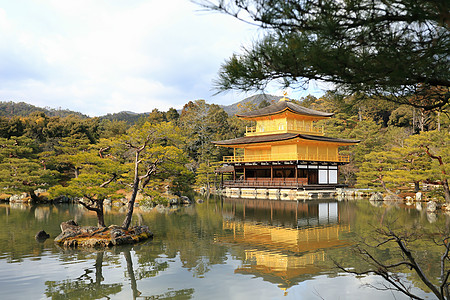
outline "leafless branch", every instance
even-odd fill
[[[112,178],[101,184],[100,187],[104,187],[111,183],[113,181],[117,178],[117,174],[113,174]]]
[[[106,147],[100,148],[99,150],[99,154],[100,158],[104,158],[103,156],[103,152],[107,151],[112,148],[109,146]]]
[[[90,198],[91,197],[85,195],[84,198],[87,198],[90,202],[91,203],[86,203],[81,200],[78,201],[82,206],[91,211],[95,211],[96,212],[100,210],[92,205],[94,205],[94,200]]]
[[[439,286],[434,285],[427,276],[414,256],[408,246],[408,243],[416,240],[421,235],[414,230],[413,233],[405,231],[399,234],[388,226],[376,229],[376,233],[384,238],[373,245],[363,241],[358,244],[354,249],[356,253],[360,255],[373,266],[367,270],[361,271],[350,270],[345,268],[338,263],[334,262],[337,267],[345,272],[357,275],[364,275],[375,274],[384,278],[392,287],[386,286],[386,289],[395,289],[414,299],[422,299],[410,292],[410,287],[406,286],[399,275],[395,273],[399,271],[403,267],[413,270],[418,275],[420,279],[432,292],[439,299],[448,299],[448,291],[450,271],[445,269],[445,262],[449,260],[450,246],[449,238],[445,237],[439,245],[445,245],[445,251],[440,259],[441,267],[441,281]],[[386,245],[391,242],[395,244],[400,251],[400,254],[403,260],[389,264],[384,263],[378,259],[370,252],[366,249],[373,248],[378,248]]]

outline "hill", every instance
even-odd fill
[[[240,110],[240,106],[244,106],[249,104],[250,103],[254,104],[255,107],[258,107],[262,101],[266,101],[269,103],[280,101],[278,100],[282,98],[281,96],[276,96],[268,94],[257,94],[259,95],[254,95],[246,98],[236,103],[226,106],[221,106],[227,114],[231,116],[235,114]]]
[[[65,117],[69,115],[75,115],[84,118],[88,118],[88,116],[81,113],[65,109],[41,108],[24,102],[20,102],[16,103],[11,101],[7,102],[0,101],[0,116],[3,117],[21,116],[25,117],[34,112],[44,112],[48,116],[54,116]]]
[[[38,111],[44,112],[48,116],[54,116],[65,117],[69,115],[76,115],[86,119],[90,117],[81,113],[65,109],[42,108],[23,102],[4,102],[0,101],[0,116],[5,117],[20,116],[27,117],[30,113]],[[251,103],[257,108],[263,101],[270,103],[276,102],[283,97],[266,94],[258,94],[246,98],[240,101],[227,106],[221,105],[220,106],[227,114],[231,116],[239,112],[241,106],[245,106]],[[123,111],[116,113],[110,113],[98,118],[103,119],[121,121],[125,121],[127,124],[132,125],[136,123],[140,118],[149,116],[150,112],[141,113],[137,113],[129,111]]]
[[[69,115],[74,115],[78,116],[82,118],[88,118],[90,117],[79,112],[73,111],[66,109],[57,109],[45,107],[46,108],[39,107],[23,102],[14,102],[10,101],[8,102],[0,101],[0,117],[7,117],[20,116],[25,117],[34,112],[44,112],[48,116],[53,117],[51,116],[65,117]],[[114,113],[99,117],[101,119],[107,119],[111,120],[124,121],[130,125],[134,124],[138,120],[142,117],[145,117],[149,115],[149,113],[137,113],[126,111],[121,111],[123,112]]]
[[[140,118],[144,118],[149,116],[149,113],[138,113],[127,111],[121,111],[121,112],[109,114],[100,117],[100,119],[107,119],[113,121],[113,120],[118,121],[123,121],[127,123],[128,125],[132,125],[136,123]]]

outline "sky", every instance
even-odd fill
[[[214,95],[213,84],[222,63],[234,53],[239,53],[243,46],[248,46],[263,33],[258,28],[222,14],[205,10],[188,0],[0,0],[0,101],[24,102],[41,107],[71,109],[94,117],[122,111],[149,112],[156,108],[164,112],[173,107],[180,110],[187,101],[203,99],[208,103],[229,105],[252,95],[236,92]],[[288,97],[297,98],[311,94],[319,96],[324,92],[317,86],[313,85],[307,90],[288,90]],[[282,95],[284,91],[274,87],[265,92],[276,95]]]

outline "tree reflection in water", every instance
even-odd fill
[[[371,238],[375,228],[390,220],[405,229],[414,228],[419,224],[428,232],[450,227],[450,217],[439,213],[434,223],[429,223],[426,210],[400,204],[392,205],[373,206],[367,201],[346,201],[342,202],[322,200],[301,202],[267,201],[222,198],[201,204],[163,210],[140,211],[135,221],[150,225],[157,239],[141,244],[125,247],[117,247],[103,251],[65,250],[54,246],[51,239],[42,244],[36,242],[33,235],[43,228],[53,237],[59,234],[59,223],[79,214],[80,223],[95,224],[95,216],[81,213],[76,206],[40,206],[30,213],[31,207],[19,208],[7,205],[0,206],[0,219],[3,225],[0,232],[1,278],[2,297],[12,299],[25,282],[29,284],[23,290],[23,299],[47,297],[57,299],[68,298],[79,299],[117,298],[121,299],[208,298],[247,299],[258,296],[262,299],[272,299],[283,295],[293,299],[317,295],[314,285],[326,285],[328,289],[320,289],[320,297],[327,299],[340,294],[344,289],[364,298],[392,298],[391,294],[361,288],[361,284],[368,282],[373,285],[383,283],[383,279],[372,276],[355,277],[344,274],[334,266],[333,260],[341,261],[344,266],[362,270],[368,262],[350,254],[349,246],[361,238]],[[424,271],[432,278],[440,278],[439,260],[441,253],[436,244],[418,240],[418,246],[413,248],[415,256],[424,262]],[[418,289],[429,291],[411,270],[406,270],[399,274]],[[374,254],[388,264],[392,260],[396,247],[376,250]],[[121,212],[113,211],[107,215],[109,224],[123,218]],[[44,274],[40,268],[42,264],[47,270]]]
[[[55,299],[93,299],[110,298],[109,296],[116,294],[122,291],[123,287],[122,283],[104,284],[105,279],[103,275],[103,265],[105,258],[105,251],[99,251],[95,253],[95,262],[92,268],[85,269],[83,274],[74,279],[67,279],[59,281],[45,281],[46,288],[45,295],[50,298]],[[150,258],[146,257],[147,260],[145,264],[138,264],[136,271],[133,266],[133,246],[114,247],[112,250],[114,264],[119,263],[114,259],[123,254],[126,264],[125,277],[129,278],[132,295],[132,299],[165,299],[174,297],[178,299],[190,299],[194,292],[194,289],[183,289],[176,291],[171,291],[158,295],[146,296],[141,293],[138,288],[137,281],[142,279],[156,276],[159,272],[168,268],[167,262],[158,263],[156,257]],[[75,254],[80,254],[83,250],[75,251]],[[142,245],[136,245],[140,249]]]
[[[46,288],[45,295],[53,299],[91,299],[110,298],[107,296],[119,293],[122,289],[122,284],[117,283],[109,284],[101,284],[104,280],[102,268],[104,257],[104,251],[100,251],[96,253],[96,257],[94,265],[95,273],[95,278],[92,277],[93,269],[85,269],[85,273],[73,280],[69,279],[58,281],[45,281]]]

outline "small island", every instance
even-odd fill
[[[79,226],[75,221],[71,220],[66,222],[61,223],[61,234],[54,239],[54,242],[60,246],[73,248],[82,247],[90,247],[94,248],[103,247],[109,247],[126,244],[133,244],[153,237],[153,233],[149,230],[148,226],[135,226],[128,229],[124,229],[116,225],[112,225],[107,227]]]

